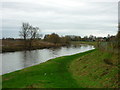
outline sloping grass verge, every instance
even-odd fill
[[[119,81],[118,80],[118,70],[119,72],[118,64],[118,60],[117,55],[106,52],[100,51],[101,50],[97,50],[87,55],[85,55],[71,62],[70,69],[69,69],[72,74],[74,79],[76,80],[78,85],[83,87],[86,88],[118,88]]]

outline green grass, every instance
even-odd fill
[[[31,88],[78,88],[79,86],[76,82],[71,75],[71,73],[69,71],[69,66],[70,62],[74,60],[79,58],[80,57],[89,53],[93,52],[95,50],[91,50],[91,51],[86,52],[73,55],[60,57],[58,58],[53,59],[41,64],[34,66],[26,68],[22,70],[21,70],[11,73],[3,75],[3,88],[28,88],[26,87]],[[80,87],[82,87],[81,85]]]
[[[119,81],[118,80],[118,71],[119,69],[117,65],[117,58],[116,58],[117,56],[106,52],[102,52],[102,51],[97,50],[89,54],[79,58],[80,59],[77,59],[71,62],[70,68],[70,72],[72,72],[72,74],[75,80],[77,81],[78,85],[86,88],[117,88],[118,86]],[[107,62],[104,61],[107,60]],[[112,62],[113,61],[115,62]]]
[[[3,75],[3,88],[117,88],[118,86],[118,69],[117,64],[116,62],[110,62],[112,61],[116,61],[116,56],[112,54],[104,52],[99,51],[101,50],[96,49],[95,50],[91,50],[83,53],[79,53],[74,55],[60,57],[53,59],[41,64],[26,68],[22,70]],[[107,59],[107,63],[106,61]],[[112,63],[112,65],[110,64]]]

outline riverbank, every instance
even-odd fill
[[[0,46],[2,49],[2,53],[7,52],[13,52],[18,51],[31,50],[41,49],[48,48],[53,48],[54,47],[55,48],[63,46],[67,46],[64,44],[59,44],[61,43],[57,44],[52,43],[39,40],[33,41],[33,43],[31,49],[28,47],[25,48],[24,45],[24,41],[22,40],[2,40],[2,44],[1,42],[2,46],[1,44]]]
[[[106,59],[107,60],[112,58],[113,59],[117,58],[115,56],[110,54],[111,53],[104,53],[98,50],[91,50],[83,53],[79,53],[74,55],[60,57],[53,59],[41,64],[26,68],[22,70],[3,75],[3,88],[109,88],[117,88],[118,81],[117,74],[118,76],[117,70],[118,72],[118,68],[115,61],[113,65],[106,63]]]
[[[85,55],[84,56],[79,58],[80,59],[73,60],[70,65],[70,69],[69,69],[72,74],[73,77],[77,82],[80,88],[80,86],[81,86],[85,88],[118,88],[119,82],[118,72],[119,72],[118,60],[118,56],[115,54],[107,52],[104,52],[100,50],[95,50],[95,51],[89,54]]]
[[[96,42],[89,42],[77,41],[73,41],[68,44],[62,43],[60,43],[56,44],[44,41],[40,40],[33,41],[33,43],[31,49],[28,47],[25,48],[24,45],[24,41],[22,40],[2,40],[2,44],[1,42],[2,45],[0,45],[1,50],[2,48],[2,53],[9,52],[21,51],[28,50],[44,49],[47,48],[57,48],[63,46],[68,46],[72,44],[73,45],[86,44],[89,45],[87,44],[91,45],[95,45],[94,46],[98,43]]]
[[[71,44],[75,45],[84,44],[96,46],[98,45],[98,42],[94,41],[71,41]]]

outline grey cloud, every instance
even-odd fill
[[[65,29],[67,34],[79,34],[77,33],[73,33],[74,30],[76,30],[76,32],[80,32],[80,35],[83,35],[90,34],[90,31],[96,33],[105,32],[106,36],[109,32],[111,34],[116,33],[116,28],[118,20],[117,13],[118,13],[117,8],[117,3],[115,2],[100,3],[96,2],[89,2],[91,3],[86,2],[85,5],[86,6],[82,6],[72,7],[67,5],[62,6],[58,3],[55,3],[57,4],[51,2],[51,3],[46,2],[47,4],[28,3],[22,2],[12,2],[8,1],[10,2],[3,2],[3,30],[5,31],[10,31],[11,29],[11,32],[15,30],[16,32],[20,30],[21,24],[23,22],[30,22],[30,24],[37,26],[39,26],[43,32],[44,33],[46,33],[47,29],[51,34],[53,29],[56,33],[58,29],[58,33],[60,33],[65,34],[61,32]],[[76,4],[76,0],[74,1]],[[2,35],[5,36],[6,34]],[[77,1],[77,2],[81,3],[78,1]],[[89,33],[86,32],[89,31]],[[6,33],[8,32],[4,32]],[[51,29],[51,32],[50,31]]]

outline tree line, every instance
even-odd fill
[[[120,39],[120,24],[118,28],[119,28],[118,34],[115,36],[110,36],[109,33],[107,37],[97,37],[92,35],[88,36],[84,36],[84,37],[73,35],[59,36],[58,34],[54,33],[50,34],[46,34],[43,39],[41,39],[42,35],[41,33],[40,35],[40,31],[39,27],[37,27],[33,26],[28,23],[22,23],[22,26],[20,31],[19,32],[20,37],[22,37],[19,39],[24,41],[25,48],[31,48],[32,46],[33,41],[40,40],[50,42],[56,44],[68,44],[72,41],[90,41],[95,42],[93,41],[102,42],[107,41],[107,42],[111,41],[115,41],[117,36],[117,40]],[[14,40],[14,38],[5,38],[9,40]],[[5,39],[4,37],[3,39]]]

